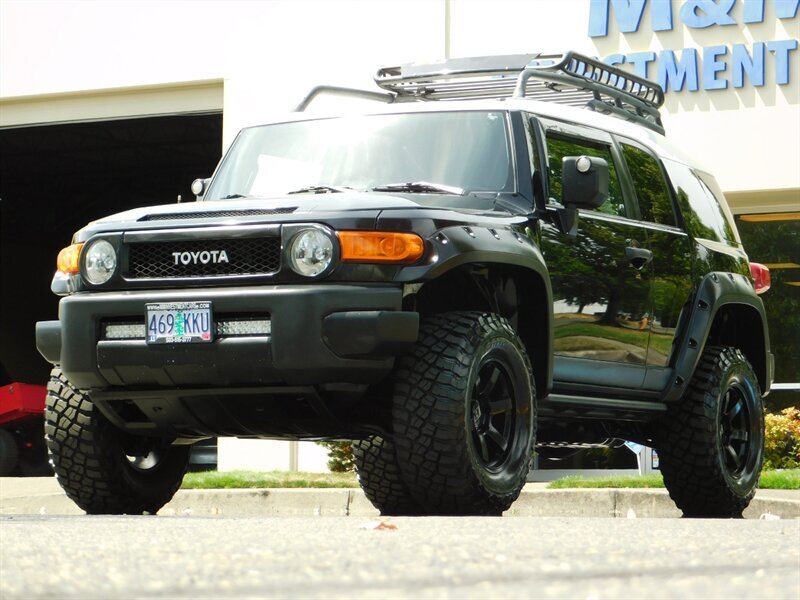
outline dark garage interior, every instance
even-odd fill
[[[41,384],[46,383],[49,366],[35,350],[34,327],[36,321],[57,318],[58,298],[49,291],[58,251],[69,244],[72,234],[93,219],[140,206],[175,203],[179,194],[185,201],[194,199],[189,187],[194,178],[210,176],[220,158],[222,147],[222,113],[165,116],[0,129],[0,375],[12,381]]]

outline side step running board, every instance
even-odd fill
[[[562,418],[607,419],[637,421],[649,421],[667,412],[667,405],[661,402],[618,399],[556,394],[552,394],[538,402],[538,412],[540,418],[556,417]]]

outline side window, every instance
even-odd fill
[[[713,198],[713,205],[718,209],[722,216],[720,224],[724,238],[730,242],[741,243],[739,236],[734,224],[733,218],[723,194],[715,178],[711,175],[698,170],[696,174],[700,180],[708,194]]]
[[[658,162],[648,153],[636,147],[625,144],[622,144],[623,155],[633,182],[639,205],[642,219],[649,222],[672,226],[677,224],[668,189]]]
[[[563,204],[562,176],[562,159],[567,156],[575,156],[586,155],[605,159],[609,167],[609,195],[606,201],[596,209],[600,212],[613,215],[626,216],[625,206],[616,168],[609,146],[604,144],[552,135],[547,137],[549,172],[550,194],[553,199]]]
[[[719,241],[738,242],[735,232],[731,226],[723,206],[712,191],[708,184],[686,165],[669,160],[663,161],[676,193],[678,204],[689,232],[695,237]],[[716,182],[708,175],[704,174],[713,184],[716,188]]]

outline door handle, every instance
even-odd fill
[[[653,254],[651,250],[629,246],[625,248],[625,255],[632,266],[638,270],[642,269],[646,265],[652,260]]]

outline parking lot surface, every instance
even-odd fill
[[[800,520],[703,520],[623,518],[400,518],[385,520],[369,517],[139,517],[35,516],[0,516],[0,595],[4,600],[39,597],[82,598],[200,597],[407,598],[768,598],[796,600],[800,597]]]

